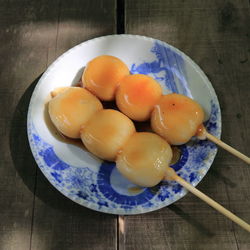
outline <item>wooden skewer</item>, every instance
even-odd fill
[[[247,231],[250,232],[250,225],[225,208],[215,201],[194,187],[189,183],[185,181],[185,180],[178,176],[172,168],[168,168],[167,173],[166,180],[174,180],[184,187],[192,193],[198,197],[212,207],[222,214],[227,217],[234,222],[243,228]]]
[[[211,141],[218,145],[232,154],[249,164],[250,164],[250,158],[240,152],[227,144],[221,141],[221,140],[207,132],[206,133],[206,138]]]
[[[207,139],[211,141],[229,152],[247,163],[250,164],[250,158],[232,147],[225,143],[221,141],[221,140],[209,133],[207,131],[204,126],[205,125],[200,125],[197,132],[197,136],[201,139]]]

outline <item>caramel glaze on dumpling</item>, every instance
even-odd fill
[[[101,102],[87,90],[83,88],[77,87],[69,87],[64,89],[54,97],[50,101],[48,105],[48,109],[51,120],[57,129],[64,135],[70,138],[80,138],[80,130],[81,126],[88,122],[91,116],[99,110],[103,109]]]

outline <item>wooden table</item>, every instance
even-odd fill
[[[39,1],[19,0],[0,0],[0,102],[1,121],[0,132],[1,137],[0,152],[0,250],[37,249],[41,250],[86,249],[133,249],[137,250],[160,249],[188,249],[193,250],[202,249],[250,249],[250,234],[239,227],[191,194],[187,195],[176,203],[160,210],[146,214],[124,217],[125,227],[124,234],[119,229],[118,216],[98,213],[77,205],[60,194],[46,179],[37,167],[28,144],[26,132],[26,118],[30,97],[39,78],[51,62],[68,49],[88,39],[104,35],[118,33],[140,34],[160,39],[180,49],[193,59],[204,71],[211,81],[217,93],[222,110],[223,132],[222,139],[246,154],[250,155],[250,5],[248,0],[225,1],[221,0],[143,0],[106,0],[70,0],[43,0]],[[199,189],[245,220],[250,222],[250,166],[220,149],[209,172],[199,185]]]

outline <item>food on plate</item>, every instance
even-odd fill
[[[84,144],[89,151],[95,155],[105,160],[114,161],[120,148],[122,147],[135,131],[135,127],[132,121],[126,116],[120,112],[115,110],[108,109],[104,109],[95,113],[91,118],[86,124],[82,126],[81,131],[81,138]]]
[[[173,145],[180,145],[185,143],[189,141],[192,136],[196,135],[197,131],[199,127],[203,122],[204,118],[204,112],[201,106],[196,102],[190,98],[180,94],[169,94],[161,97],[159,101],[155,106],[152,113],[151,118],[151,124],[153,131],[161,136],[167,140],[167,142]]]
[[[169,165],[172,158],[172,152],[171,148],[167,142],[159,136],[153,133],[145,132],[137,133],[133,122],[127,116],[117,110],[107,109],[103,109],[99,100],[85,89],[77,87],[68,87],[59,91],[56,95],[49,103],[49,114],[52,121],[60,132],[69,137],[74,138],[80,138],[87,149],[92,153],[102,159],[112,161],[116,161],[118,169],[126,178],[135,184],[145,187],[154,186],[164,179],[166,173],[166,169]]]
[[[167,142],[159,136],[153,133],[145,132],[137,132],[132,135],[124,145],[120,151],[116,160],[116,165],[118,169],[127,179],[136,184],[140,186],[147,187],[151,187],[156,185],[163,180],[166,174],[166,170],[169,166],[170,162],[172,158],[172,152],[171,148]]]
[[[140,74],[130,75],[126,76],[121,80],[118,88],[116,94],[116,103],[119,109],[130,118],[137,121],[144,121],[149,119],[154,106],[162,95],[162,90],[160,84],[155,81],[152,77],[146,75]]]
[[[48,108],[49,115],[52,122],[59,131],[64,135],[71,138],[80,138],[80,130],[81,126],[85,124],[90,118],[94,113],[103,108],[101,102],[87,90],[83,88],[77,87],[69,87],[66,88],[49,101]]]
[[[100,100],[107,101],[113,100],[115,96],[115,92],[119,83],[125,76],[129,75],[129,70],[125,63],[124,63],[118,58],[113,56],[107,55],[103,55],[95,58],[88,63],[84,71],[82,76],[82,80],[83,86],[89,90],[92,93],[97,96]]]
[[[87,149],[96,156],[104,160],[115,161],[118,169],[128,180],[140,186],[147,187],[151,187],[156,185],[166,177],[167,171],[173,157],[173,152],[169,144],[178,145],[185,143],[191,139],[197,132],[204,119],[204,113],[200,105],[188,97],[178,94],[170,94],[163,96],[161,87],[152,77],[141,74],[129,75],[129,71],[126,65],[119,59],[115,57],[104,55],[95,58],[88,63],[82,77],[82,81],[85,88],[78,87],[56,88],[51,94],[53,98],[49,103],[49,114],[53,123],[60,132],[70,138],[80,138]],[[137,121],[145,121],[151,117],[152,130],[158,134],[147,132],[137,132],[133,123],[130,118]],[[111,100],[115,97],[118,108],[124,113],[111,109],[104,109],[99,100]]]

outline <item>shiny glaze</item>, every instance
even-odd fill
[[[135,133],[135,128],[133,122],[125,115],[118,111],[109,109],[105,109],[97,112],[96,114],[92,116],[88,123],[84,126],[82,126],[81,133],[81,138],[84,144],[90,152],[99,157],[106,160],[114,161],[120,148],[123,146],[133,133]]]
[[[106,55],[102,55],[95,58],[88,63],[83,73],[82,80],[84,88],[85,87],[91,92],[95,95],[101,100],[108,101],[113,100],[115,96],[115,92],[119,83],[123,77],[129,75],[129,70],[127,66],[119,59],[113,56]]]
[[[117,157],[116,165],[119,171],[128,179],[133,183],[140,186],[147,187],[151,187],[156,185],[165,177],[166,170],[169,165],[172,158],[172,152],[171,148],[167,142],[159,136],[153,133],[145,132],[135,132],[123,146]]]
[[[175,145],[180,145],[185,143],[189,141],[196,133],[199,125],[203,123],[204,117],[204,113],[200,105],[192,99],[180,94],[170,94],[161,97],[159,103],[155,106],[151,116],[151,124],[153,131],[160,135],[167,140],[170,144]]]
[[[101,109],[102,109],[102,105],[100,101],[87,90],[82,88],[76,87],[69,87],[58,94],[50,101],[48,105],[48,109],[51,120],[56,128],[64,135],[71,138],[80,138],[80,130],[81,126],[87,122],[94,113]]]
[[[140,74],[134,74],[136,75],[131,75],[124,77],[121,81],[118,89],[116,95],[116,102],[119,109],[130,118],[137,121],[144,121],[149,119],[152,110],[154,106],[162,95],[162,91],[161,87],[154,79],[149,76]]]
[[[63,143],[65,143],[73,145],[78,147],[84,150],[86,150],[86,149],[82,142],[79,138],[75,139],[74,139],[67,137],[60,132],[55,126],[52,122],[48,112],[48,102],[45,103],[44,114],[44,120],[52,136],[57,140]]]

